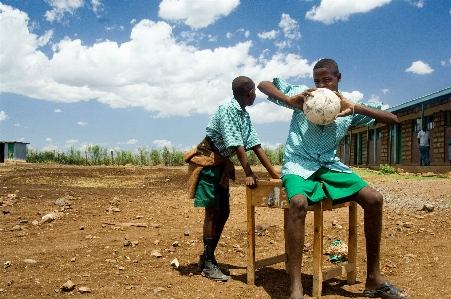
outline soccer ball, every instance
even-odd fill
[[[337,113],[339,113],[341,108],[340,99],[334,92],[326,88],[319,88],[312,92],[313,97],[307,97],[307,101],[304,102],[303,107],[303,111],[309,121],[315,124],[320,125],[325,125],[329,124],[333,122]]]

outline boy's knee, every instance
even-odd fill
[[[308,203],[308,202],[306,197],[302,195],[294,195],[290,200],[290,214],[293,213],[300,215],[305,217],[307,213]]]
[[[371,188],[367,187],[368,189],[367,191],[366,189],[363,195],[363,202],[365,206],[371,208],[382,207],[383,203],[383,195],[379,192]]]

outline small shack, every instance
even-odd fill
[[[8,161],[25,162],[26,160],[26,145],[30,143],[19,142],[17,141],[0,141],[0,163],[5,163],[3,162]]]

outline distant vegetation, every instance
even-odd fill
[[[136,152],[119,150],[112,151],[97,145],[89,146],[84,150],[76,149],[72,147],[66,152],[48,151],[33,150],[27,149],[27,157],[26,161],[29,163],[55,163],[67,165],[83,165],[87,166],[100,165],[126,165],[149,166],[182,166],[186,164],[183,159],[184,151],[179,151],[173,148],[164,147],[163,149],[150,149],[146,147],[138,147]],[[266,154],[273,165],[282,165],[282,161],[284,146],[282,145],[275,150],[265,149]],[[261,164],[257,157],[253,151],[248,151],[247,155],[250,165],[254,166]],[[231,159],[235,165],[241,165],[235,155]]]

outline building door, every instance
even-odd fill
[[[362,133],[360,132],[354,135],[356,139],[355,142],[355,157],[354,164],[357,165],[362,165]]]
[[[4,163],[4,155],[5,143],[0,143],[0,163]]]
[[[446,166],[449,162],[450,163],[449,159],[449,155],[450,145],[447,143],[451,141],[451,126],[447,126],[449,127],[445,127],[445,156],[444,158]]]
[[[7,154],[8,160],[14,160],[14,143],[8,143],[8,152]]]
[[[397,124],[395,127],[395,148],[394,153],[395,151],[395,156],[394,158],[395,164],[402,164],[402,126],[401,124]]]

